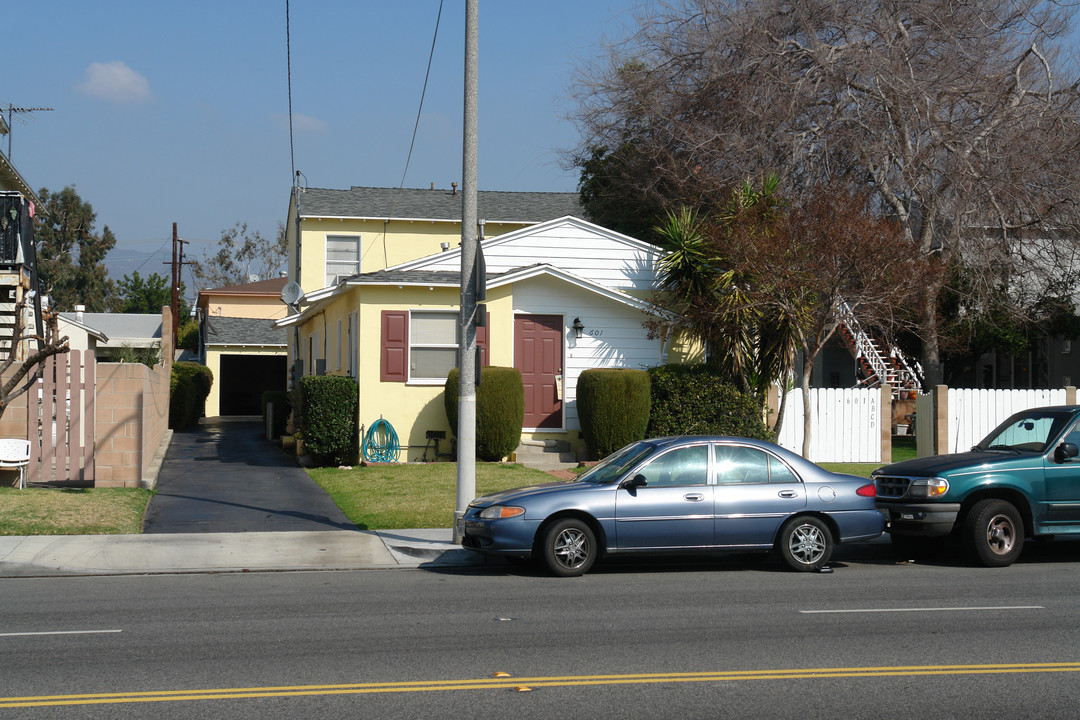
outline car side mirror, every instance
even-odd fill
[[[1064,463],[1067,459],[1077,457],[1080,453],[1080,449],[1075,443],[1065,442],[1056,447],[1054,453],[1054,460],[1058,463]]]
[[[641,474],[637,474],[632,477],[622,482],[622,488],[633,491],[640,487],[644,487],[647,485],[647,481],[644,475]]]

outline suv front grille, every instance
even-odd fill
[[[911,478],[895,476],[879,476],[875,478],[875,484],[876,494],[878,498],[901,498],[907,493],[911,480]]]

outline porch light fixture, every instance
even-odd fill
[[[579,318],[576,317],[573,322],[572,327],[574,331],[576,340],[582,338],[585,327]]]

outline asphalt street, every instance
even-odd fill
[[[949,559],[909,562],[883,551],[838,563],[831,574],[786,573],[778,563],[731,557],[699,562],[608,562],[582,578],[561,579],[523,568],[434,568],[413,570],[0,579],[6,610],[0,634],[0,661],[5,667],[0,716],[47,718],[276,718],[351,716],[390,718],[464,717],[729,718],[1073,718],[1080,703],[1080,551],[1064,545],[1034,552],[1009,569],[974,568]]]

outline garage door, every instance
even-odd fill
[[[221,355],[220,378],[216,378],[215,382],[219,383],[219,411],[221,415],[261,415],[261,399],[263,392],[270,390],[286,390],[287,358],[283,356],[265,356]]]

